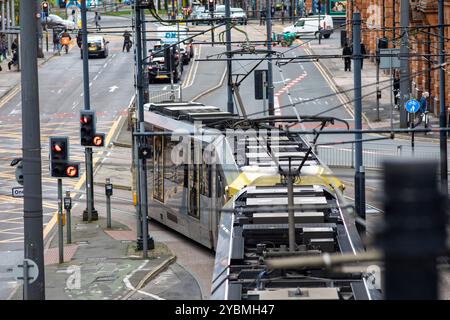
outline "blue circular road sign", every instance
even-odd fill
[[[416,113],[420,108],[420,102],[415,99],[411,99],[405,103],[405,109],[410,113]]]

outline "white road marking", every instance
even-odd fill
[[[104,64],[103,68],[106,68],[108,66],[108,62]]]
[[[109,92],[112,93],[116,91],[118,88],[119,90],[119,87],[114,85],[115,86],[112,86],[109,88]]]
[[[57,94],[61,94],[62,93],[62,89],[59,89],[57,93]]]
[[[123,279],[123,281],[128,289],[129,289],[134,292],[138,292],[139,293],[150,297],[157,300],[166,300],[158,296],[141,290],[137,290],[131,283],[129,279],[138,271],[142,269],[147,263],[147,261],[144,261],[138,268],[134,270]]]
[[[98,79],[99,74],[97,74],[93,79],[94,81]]]

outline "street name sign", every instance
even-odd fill
[[[24,197],[24,193],[23,192],[24,188],[22,187],[13,187],[12,190],[12,197],[17,198],[22,198]]]

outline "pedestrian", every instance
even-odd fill
[[[95,26],[100,32],[101,28],[100,23],[101,17],[97,11],[96,10],[94,19],[95,25]]]
[[[274,18],[275,16],[275,7],[272,3],[271,8],[271,17]]]
[[[8,43],[7,40],[6,35],[3,33],[1,33],[0,36],[0,62],[2,62],[2,60],[6,60],[7,58]]]
[[[365,45],[361,42],[361,56],[362,54],[361,63],[361,70],[363,70],[364,61],[366,54],[367,54]]]
[[[264,7],[260,12],[260,25],[265,25],[266,15],[266,10]]]
[[[394,99],[395,109],[398,109],[399,96],[400,90],[400,75],[398,71],[395,71],[394,76],[393,87],[393,91]]]
[[[418,115],[419,119],[417,124],[416,126],[420,125],[424,119],[427,115],[428,111],[428,103],[429,93],[427,92],[423,92],[420,101],[419,99],[420,106],[420,110],[419,108]],[[428,126],[428,121],[424,121],[425,128],[429,127]]]
[[[11,49],[13,53],[13,57],[11,61],[9,62],[8,63],[8,69],[11,70],[11,66],[13,65],[17,65],[18,64],[19,54],[19,49],[18,40],[19,39],[15,38],[11,46]]]
[[[286,6],[283,4],[281,12],[281,20],[283,25],[284,25],[284,21]]]
[[[351,73],[351,65],[352,49],[346,42],[343,51],[343,56],[345,72],[350,71]]]
[[[82,34],[81,30],[79,30],[77,35],[76,37],[76,41],[79,48],[81,49],[82,45]]]
[[[60,56],[60,30],[54,29],[53,30],[53,50],[54,54],[56,51]]]

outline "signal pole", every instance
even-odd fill
[[[273,72],[272,59],[271,61],[272,54],[268,53],[268,65],[267,80],[268,102],[268,106],[269,116],[275,116],[274,103],[274,97],[273,76]],[[270,51],[272,50],[272,20],[270,0],[266,0],[266,17],[267,17],[266,21],[267,39],[267,50]]]
[[[39,104],[38,69],[37,70],[38,42],[37,34],[36,15],[36,6],[29,5],[27,1],[20,1],[21,33],[20,55],[23,68],[21,80],[22,90],[22,114],[27,116],[22,116],[23,158],[24,192],[24,258],[32,260],[36,263],[39,271],[38,278],[32,284],[24,283],[24,300],[45,300],[44,248],[43,243],[43,220],[42,197],[40,125]]]
[[[438,11],[439,36],[440,38],[440,55],[439,59],[440,69],[440,96],[439,100],[440,104],[440,115],[439,119],[441,128],[447,128],[447,120],[445,100],[446,98],[445,83],[445,79],[446,73],[444,68],[445,60],[445,47],[444,12],[444,0],[439,0],[438,5],[439,6]],[[441,167],[441,179],[442,191],[444,195],[448,195],[448,173],[447,150],[447,132],[441,130],[440,135],[440,145]]]
[[[362,130],[362,90],[361,67],[362,58],[361,53],[361,17],[360,13],[353,13],[353,33],[354,75],[354,85],[355,107],[355,130]],[[362,135],[361,133],[355,133],[355,182],[355,207],[357,215],[364,221],[366,217],[365,192],[365,176],[363,164]],[[362,236],[365,232],[365,226],[357,222],[357,227],[358,231]]]
[[[407,113],[404,107],[405,103],[410,99],[410,80],[409,57],[409,41],[408,37],[409,33],[409,24],[410,2],[409,0],[401,0],[401,33],[400,62],[400,105],[399,109],[400,113],[400,128],[407,128]]]
[[[89,75],[88,44],[87,38],[88,34],[87,29],[87,15],[86,0],[81,0],[81,8],[82,30],[83,76],[84,100],[84,110],[90,110],[90,100],[89,79]],[[86,208],[83,213],[83,220],[87,219],[90,222],[98,219],[98,214],[94,207],[94,197],[93,174],[92,147],[86,147],[85,150],[86,178]]]
[[[233,93],[232,84],[233,86],[232,67],[231,54],[227,54],[227,67],[228,79],[227,92],[228,96],[227,105],[227,112],[234,113],[233,97]],[[226,27],[226,48],[227,52],[231,52],[231,29],[230,18],[231,14],[230,7],[230,0],[225,0],[225,16],[227,20]]]
[[[142,19],[142,8],[135,4],[135,25],[136,53],[135,57],[136,61],[136,84],[137,90],[136,97],[138,128],[139,133],[145,133],[144,110],[144,87],[143,66],[142,41],[146,39],[142,35],[142,24],[145,23],[145,19]],[[154,243],[152,238],[148,234],[148,209],[147,200],[148,196],[147,191],[147,180],[146,159],[138,159],[138,173],[139,177],[137,186],[140,202],[139,207],[140,211],[138,214],[142,222],[142,240],[143,258],[147,258],[148,250],[154,248]],[[139,148],[141,143],[139,138],[138,140],[137,147]],[[139,246],[139,238],[138,240],[138,248]]]

